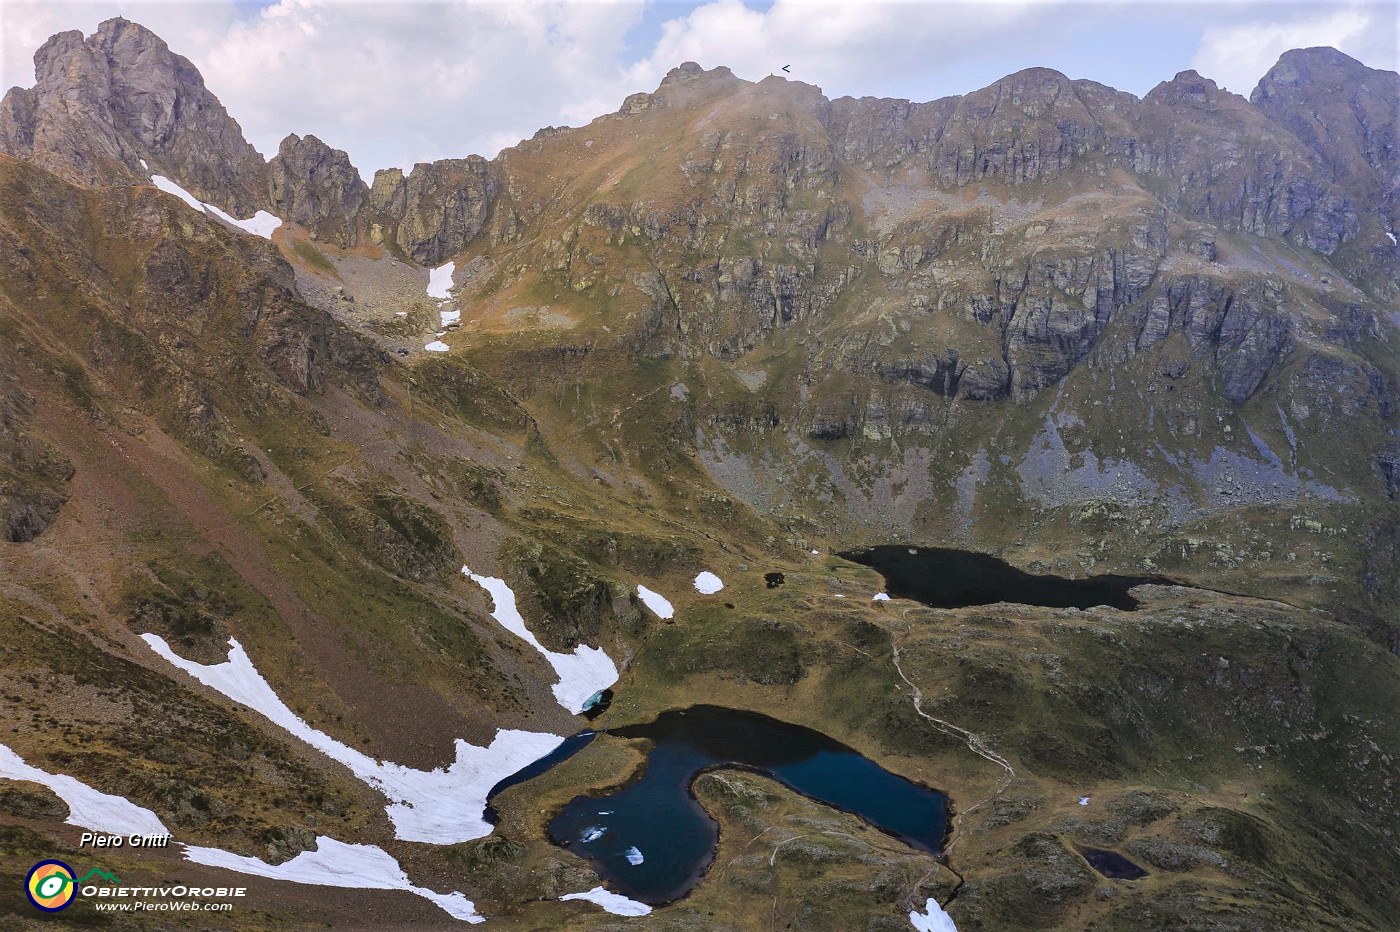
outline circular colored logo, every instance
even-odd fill
[[[30,870],[26,879],[26,893],[31,903],[39,909],[48,912],[57,912],[69,906],[75,897],[75,882],[73,870],[64,862],[52,859],[39,862]]]

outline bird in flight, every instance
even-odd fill
[[[785,72],[790,72],[790,65],[784,65],[781,69]]]

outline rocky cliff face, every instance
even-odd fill
[[[36,85],[29,89],[13,88],[0,105],[0,151],[35,162],[59,175],[86,184],[127,183],[147,177],[139,162],[144,158],[153,170],[173,176],[197,196],[243,218],[266,205],[266,165],[188,60],[171,52],[164,41],[142,26],[119,18],[105,21],[88,40],[75,31],[54,35],[35,55]]]
[[[1400,95],[1400,74],[1371,69],[1331,48],[1292,50],[1284,54],[1251,94],[1251,103],[1313,151],[1326,170],[1364,206],[1363,219],[1374,218],[1374,224],[1366,223],[1342,263],[1350,274],[1383,280],[1388,297],[1400,294],[1395,261],[1397,251],[1393,236],[1400,235],[1400,141],[1397,137],[1397,109],[1393,103]]]
[[[368,222],[370,239],[377,243],[387,242],[402,253],[423,264],[435,264],[460,251],[486,228],[500,190],[500,174],[496,165],[478,156],[418,164],[407,177],[398,168],[377,172],[368,202]]]
[[[299,224],[322,238],[341,246],[351,245],[356,239],[356,218],[370,191],[343,151],[332,149],[316,137],[309,135],[303,138],[293,134],[282,141],[277,155],[269,163],[271,212],[284,220]]]
[[[9,95],[0,131],[5,147],[91,183],[122,175],[139,152],[196,190],[194,161],[224,166],[247,206],[256,201],[335,246],[379,246],[425,266],[453,259],[469,271],[458,294],[493,332],[540,343],[523,360],[501,353],[501,376],[530,398],[540,382],[574,380],[569,364],[539,365],[538,353],[616,361],[619,371],[641,360],[699,366],[711,359],[745,372],[741,395],[695,402],[684,431],[700,450],[756,445],[783,463],[806,457],[813,441],[831,487],[817,496],[876,499],[838,461],[871,456],[899,487],[896,449],[857,452],[842,445],[937,446],[967,406],[994,406],[986,424],[1078,398],[1058,416],[1087,424],[1088,437],[1064,457],[1093,456],[1096,471],[1057,479],[1047,493],[1037,448],[1063,440],[1040,427],[1042,412],[1018,430],[1011,481],[1034,507],[1099,495],[1109,459],[1095,407],[1121,376],[1134,384],[1132,425],[1114,425],[1113,475],[1180,519],[1231,503],[1185,490],[1209,484],[1224,449],[1271,485],[1342,499],[1383,486],[1397,369],[1380,347],[1396,340],[1388,308],[1400,280],[1391,233],[1400,165],[1392,141],[1398,78],[1324,49],[1289,52],[1247,101],[1188,70],[1141,98],[1042,68],[1027,69],[965,96],[929,101],[827,99],[813,86],[771,77],[755,84],[689,63],[584,128],[547,129],[490,161],[476,156],[378,172],[368,189],[345,155],[313,137],[291,136],[261,169],[191,67],[140,27],[114,19],[89,40],[65,33],[41,49],[37,87]],[[1334,468],[1301,450],[1342,440],[1341,411],[1368,417],[1362,465],[1334,483],[1302,478]],[[962,526],[974,520],[975,500],[927,498],[942,483],[977,488],[987,454],[972,438],[922,500]],[[1150,465],[1159,416],[1175,432],[1172,459]],[[1202,419],[1222,427],[1251,409],[1253,421],[1216,436]],[[1288,482],[1272,478],[1283,447],[1289,450]],[[856,521],[879,509],[851,504]]]

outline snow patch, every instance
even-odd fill
[[[878,592],[872,597],[872,601],[890,601],[891,597],[885,592]]]
[[[707,595],[716,593],[724,588],[724,584],[720,578],[715,574],[709,571],[703,571],[695,577],[694,584],[695,588],[699,593]]]
[[[301,883],[345,888],[406,890],[429,899],[456,918],[475,923],[484,920],[462,893],[442,894],[413,885],[394,858],[377,846],[346,844],[326,836],[318,836],[316,851],[307,851],[276,867],[254,858],[240,856],[220,849],[185,845],[185,857],[192,862],[258,876]],[[12,749],[0,743],[0,777],[38,783],[49,788],[68,805],[70,812],[67,823],[100,832],[120,835],[141,834],[170,834],[156,814],[119,796],[105,794],[70,776],[50,774],[26,763]]]
[[[442,328],[450,324],[455,323],[460,321],[461,311],[457,310],[452,311],[440,310],[439,313]]]
[[[637,847],[631,846],[625,851],[625,856],[629,864],[633,866],[638,866],[644,863],[644,856]]]
[[[204,204],[182,187],[164,176],[157,174],[151,176],[152,184],[160,190],[178,197],[194,209],[202,213],[204,212]]]
[[[152,184],[160,190],[178,197],[198,212],[210,214],[230,225],[249,233],[271,240],[272,233],[281,226],[282,220],[265,211],[258,211],[252,218],[241,220],[233,217],[214,205],[200,201],[185,189],[165,176],[156,174],[151,176]]]
[[[663,619],[671,619],[674,615],[674,609],[670,601],[663,596],[639,583],[637,587],[638,595],[647,607],[659,617]]]
[[[1090,796],[1083,796],[1078,799],[1078,805],[1083,806],[1088,806],[1090,802]]]
[[[279,865],[270,865],[256,858],[237,855],[220,849],[186,846],[186,858],[192,862],[237,871],[241,873],[311,885],[359,889],[404,890],[426,898],[455,918],[475,924],[486,920],[475,909],[473,902],[459,892],[444,894],[413,885],[397,861],[378,846],[344,843],[325,836],[318,836],[316,850],[303,852]]]
[[[927,898],[924,912],[913,911],[909,912],[909,919],[914,928],[922,932],[957,932],[956,927],[951,917],[945,912],[935,898]]]
[[[28,764],[9,747],[0,743],[0,777],[16,780],[24,780],[44,785],[68,805],[69,815],[65,823],[111,834],[168,834],[168,830],[154,813],[121,797],[101,793],[75,778],[65,775],[53,775]]]
[[[427,288],[427,295],[433,298],[446,299],[450,298],[450,290],[452,286],[452,278],[455,271],[455,263],[448,262],[440,267],[430,270]]]
[[[139,159],[140,164],[143,170],[149,171],[149,167],[145,159]]]
[[[446,344],[438,339],[425,345],[424,350],[431,352],[447,352],[451,348]]]
[[[178,656],[158,634],[140,635],[155,652],[197,680],[230,699],[256,711],[297,738],[348,767],[361,780],[391,800],[386,810],[400,839],[435,844],[453,844],[487,836],[493,829],[483,818],[488,793],[498,782],[553,751],[565,739],[561,736],[517,730],[500,730],[489,747],[477,747],[457,738],[455,761],[448,768],[420,771],[386,761],[380,762],[308,725],[287,707],[257,670],[238,641],[232,638],[227,662],[206,665]]]
[[[609,891],[600,885],[588,891],[564,895],[558,898],[562,901],[580,900],[595,903],[611,914],[622,916],[648,916],[652,910],[650,906]]]
[[[1395,234],[1386,230],[1386,235],[1394,246],[1397,244],[1397,238]]]
[[[515,594],[502,579],[478,575],[464,565],[461,571],[490,594],[493,602],[492,616],[504,627],[534,647],[547,661],[559,677],[559,682],[552,688],[556,700],[571,713],[579,714],[588,700],[596,693],[613,685],[620,678],[615,664],[601,648],[578,645],[572,654],[557,653],[546,649],[527,627],[517,607]]]

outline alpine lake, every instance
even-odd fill
[[[610,889],[646,904],[661,905],[681,899],[699,883],[717,850],[718,826],[696,797],[692,788],[697,777],[710,770],[737,769],[771,778],[805,797],[850,813],[913,848],[940,855],[949,829],[949,795],[886,770],[856,751],[823,733],[757,713],[708,704],[662,712],[652,722],[575,734],[553,752],[495,786],[490,797],[541,774],[582,750],[599,734],[649,742],[644,769],[630,783],[599,795],[577,795],[549,820],[546,831],[551,842],[586,859]],[[839,554],[883,574],[889,594],[941,608],[1008,602],[1055,607],[1109,606],[1130,611],[1138,605],[1127,591],[1140,584],[1170,582],[1158,577],[1097,576],[1081,580],[1025,573],[992,556],[953,549],[900,545],[882,545]]]

